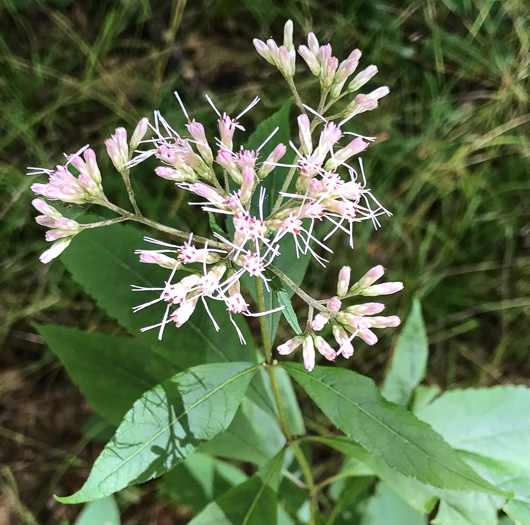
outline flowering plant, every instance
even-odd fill
[[[316,109],[304,104],[293,79],[297,69],[292,21],[285,24],[283,45],[254,39],[255,50],[282,74],[290,88],[297,112],[297,141],[289,140],[289,104],[260,126],[244,146],[239,144],[245,116],[260,100],[256,98],[234,118],[219,111],[210,96],[206,98],[218,117],[218,136],[209,139],[203,125],[190,117],[178,92],[174,94],[187,120],[186,129],[178,131],[157,111],[152,122],[142,118],[128,141],[127,131],[121,127],[105,142],[107,154],[123,180],[133,212],[118,206],[106,198],[95,152],[86,145],[54,170],[32,168],[31,174],[47,174],[49,182],[33,184],[38,223],[48,228],[46,239],[54,244],[40,256],[44,264],[59,256],[79,234],[80,238],[63,256],[74,277],[114,316],[137,337],[129,346],[125,340],[112,343],[134,375],[148,380],[114,408],[101,402],[110,387],[89,388],[92,403],[117,430],[93,467],[86,484],[74,495],[58,499],[68,503],[91,501],[161,475],[203,454],[252,462],[259,467],[256,473],[207,505],[192,523],[275,523],[285,510],[277,510],[278,489],[283,476],[308,494],[309,512],[298,519],[315,523],[330,505],[319,503],[319,494],[334,480],[335,474],[318,484],[302,443],[320,443],[331,447],[364,464],[408,502],[406,491],[418,494],[413,508],[428,513],[448,489],[493,494],[504,502],[509,490],[487,476],[482,477],[437,433],[420,419],[433,423],[426,401],[419,419],[401,405],[410,405],[425,371],[427,345],[418,302],[414,305],[381,393],[369,379],[338,366],[315,367],[318,354],[330,362],[353,357],[355,337],[372,346],[379,340],[373,330],[399,326],[397,315],[380,316],[385,305],[370,298],[396,293],[404,287],[401,282],[379,282],[384,274],[383,266],[374,266],[352,284],[350,266],[342,266],[337,279],[336,294],[326,299],[315,299],[300,287],[310,258],[323,267],[334,252],[326,241],[341,234],[353,250],[356,223],[369,220],[377,229],[391,214],[372,192],[360,157],[375,139],[348,130],[353,118],[378,106],[378,100],[389,93],[387,86],[354,96],[378,71],[372,64],[356,74],[362,53],[356,49],[341,63],[328,44],[321,46],[313,33],[297,51],[319,83],[320,99]],[[207,238],[145,218],[131,184],[131,170],[149,159],[156,159],[155,174],[190,194],[210,225],[212,234]],[[308,435],[289,378],[294,379],[344,435]],[[111,219],[84,224],[65,216],[47,201],[103,206],[117,215]],[[253,345],[253,336],[239,317],[259,317],[262,358]],[[274,348],[275,331],[282,314],[296,334]],[[157,230],[156,236],[139,239],[136,232],[116,222],[133,221]],[[93,246],[113,243],[112,257],[107,257],[90,247],[81,247],[85,236]],[[104,343],[87,343],[103,361],[110,359]],[[236,436],[244,433],[255,441],[250,451],[238,446]],[[129,249],[134,241],[138,264],[117,251],[123,245]],[[53,348],[57,329],[41,326],[41,333]],[[284,358],[302,347],[303,367]],[[133,316],[123,306],[141,294],[148,299],[132,308]],[[71,364],[71,374],[81,386],[90,382]],[[307,308],[296,313],[290,299],[295,293]],[[98,278],[113,286],[112,295],[95,282]],[[131,275],[132,292],[118,287]],[[308,312],[304,331],[299,327],[299,315]]]

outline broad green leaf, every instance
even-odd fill
[[[174,366],[164,358],[152,352],[148,347],[134,339],[128,339],[96,333],[84,333],[73,328],[49,325],[38,325],[37,330],[55,355],[60,359],[72,379],[78,386],[94,409],[116,427],[135,401],[143,394],[175,373]]]
[[[208,505],[198,516],[191,521],[189,525],[276,525],[278,513],[277,502],[277,493],[281,475],[284,452],[282,451],[265,466],[245,482],[233,488]]]
[[[244,396],[250,381],[258,366],[250,363],[219,363],[193,367],[176,375],[143,395],[125,416],[114,437],[96,460],[86,484],[74,495],[57,499],[65,503],[77,503],[101,498],[132,484],[140,483],[161,475],[169,470],[197,449],[200,444],[211,439],[229,426]]]
[[[391,489],[396,493],[412,508],[422,513],[429,513],[434,507],[437,500],[436,489],[422,483],[416,479],[411,477],[405,476],[396,470],[391,468],[381,459],[371,454],[345,436],[330,436],[324,437],[312,438],[312,441],[323,443],[340,451],[350,458],[355,458],[367,466],[372,472],[367,472],[359,469],[353,473],[357,476],[363,476],[374,474],[379,478]]]
[[[415,389],[423,379],[426,369],[428,354],[428,343],[425,328],[422,317],[420,301],[415,299],[395,348],[390,367],[381,389],[383,396],[390,401],[404,405],[408,404]]]
[[[222,461],[200,453],[195,453],[164,475],[164,481],[160,489],[160,494],[170,498],[179,504],[184,503],[191,506],[196,512],[200,512],[207,504],[234,486],[244,482],[247,476],[237,468]]]
[[[456,390],[447,392],[428,405],[422,405],[415,414],[428,423],[445,438],[452,447],[495,459],[517,463],[526,466],[530,471],[530,389],[523,386],[499,386],[491,388]]]
[[[474,490],[496,494],[504,494],[481,478],[459,458],[458,454],[430,427],[418,419],[403,407],[386,401],[382,396],[372,380],[348,370],[328,367],[316,367],[310,374],[300,364],[290,363],[281,364],[287,371],[304,389],[331,421],[335,425],[369,452],[403,474],[440,488],[449,488],[463,490]]]
[[[462,492],[460,495],[459,491],[445,491],[446,493],[441,500],[436,518],[432,521],[433,525],[497,525],[497,513],[499,506],[496,502],[496,497],[486,494],[475,492]]]
[[[92,502],[86,505],[74,525],[120,525],[120,521],[119,510],[113,497],[109,496]]]
[[[285,437],[272,417],[249,399],[245,399],[240,406],[232,422],[226,431],[220,433],[212,440],[201,446],[200,451],[212,455],[254,463],[259,466],[263,466],[273,458],[285,445]]]
[[[375,494],[370,499],[364,516],[360,525],[427,525],[426,517],[411,508],[407,505],[389,488],[383,483],[379,483],[376,488]]]
[[[325,525],[348,525],[361,523],[362,514],[374,483],[374,477],[360,477],[358,478],[347,478],[339,498],[327,520]]]

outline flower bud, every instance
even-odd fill
[[[368,287],[378,280],[383,276],[385,271],[382,265],[377,266],[372,268],[356,283],[355,287],[363,289]]]
[[[380,313],[385,309],[385,305],[381,303],[366,303],[364,304],[354,305],[346,308],[344,312],[357,316],[361,316],[374,315]]]
[[[328,305],[329,310],[333,312],[337,312],[341,309],[342,303],[338,297],[334,297],[329,301],[327,307]]]
[[[310,372],[314,369],[315,363],[315,350],[312,336],[306,336],[303,341],[303,360],[305,368]]]
[[[383,317],[385,316],[378,317],[374,317],[370,318],[370,322],[372,327],[377,328],[382,328],[395,327],[399,326],[401,322],[399,317],[394,315],[394,316]]]
[[[314,331],[318,331],[317,332],[322,330],[329,320],[330,316],[328,313],[322,312],[318,314],[317,314],[311,323],[311,327]]]
[[[275,167],[274,164],[278,162],[285,155],[286,151],[286,146],[280,142],[268,157],[261,167],[258,172],[258,177],[261,179],[265,178]]]
[[[371,286],[362,291],[362,295],[369,296],[374,296],[387,295],[395,293],[403,289],[403,282],[389,282],[378,285]]]
[[[340,271],[339,274],[337,286],[337,294],[340,298],[347,294],[349,286],[351,273],[351,267],[347,266],[343,266]]]
[[[298,336],[297,336],[278,346],[277,349],[278,353],[282,355],[288,355],[290,354],[300,346],[302,342],[302,338]]]
[[[307,64],[311,71],[315,76],[320,76],[321,70],[320,63],[316,56],[309,50],[309,48],[304,45],[300,45],[298,49],[299,54],[304,60]]]
[[[389,94],[389,88],[386,86],[382,86],[373,91],[367,95],[367,99],[370,100],[379,100],[379,99],[384,97]]]
[[[262,41],[258,39],[253,39],[253,43],[256,50],[260,55],[261,56],[270,63],[270,64],[275,65],[275,63],[268,46]]]
[[[63,238],[54,243],[50,248],[41,254],[39,258],[42,263],[47,264],[52,260],[60,255],[69,245],[71,241],[72,237],[66,237],[68,238]]]
[[[308,33],[308,46],[310,50],[315,56],[319,56],[320,50],[320,48],[319,43],[317,38],[313,32]]]
[[[309,118],[307,114],[303,113],[297,118],[299,129],[300,149],[303,154],[310,154],[312,151],[312,143],[311,136],[310,123]]]
[[[327,360],[333,361],[337,355],[334,349],[320,336],[315,336],[314,341],[315,345],[320,354],[324,356]]]
[[[140,253],[140,257],[139,259],[141,263],[156,264],[163,268],[169,269],[173,269],[179,265],[178,261],[164,254],[160,253],[156,251],[145,250]]]
[[[142,118],[138,123],[136,127],[130,140],[130,146],[131,150],[135,150],[140,143],[144,137],[148,129],[149,120],[146,118]]]
[[[356,75],[347,87],[347,91],[351,92],[355,91],[359,89],[368,82],[371,78],[377,74],[378,70],[375,65],[371,65]]]
[[[192,178],[186,173],[181,170],[176,169],[163,166],[159,166],[155,168],[155,173],[160,177],[177,182],[188,182],[193,181],[198,179],[196,178]]]
[[[354,352],[354,348],[350,341],[347,333],[344,329],[337,325],[333,326],[333,334],[336,340],[339,345],[339,349],[336,355],[341,354],[346,358],[350,358]]]
[[[329,170],[334,170],[340,165],[346,162],[350,158],[355,155],[362,152],[368,147],[369,143],[364,141],[361,137],[357,137],[349,143],[346,147],[341,149],[334,153],[332,157],[324,164],[324,169]]]
[[[288,51],[291,49],[293,42],[293,24],[292,20],[288,20],[285,24],[284,29],[284,39],[283,44]]]
[[[37,198],[32,201],[32,205],[41,213],[50,218],[55,219],[61,218],[62,214],[58,212],[55,208],[48,204],[45,200],[41,198]]]
[[[203,183],[194,183],[189,186],[189,190],[198,195],[205,198],[213,204],[216,205],[223,205],[225,200],[214,188]]]
[[[242,205],[245,206],[249,203],[251,198],[254,185],[255,175],[254,171],[251,167],[247,166],[243,170],[243,171],[240,200]]]

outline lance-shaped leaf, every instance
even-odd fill
[[[383,396],[390,401],[404,405],[408,404],[413,392],[422,380],[425,374],[428,355],[428,342],[422,317],[420,301],[415,300],[398,340],[387,375],[381,389]]]
[[[58,499],[65,503],[77,503],[102,498],[132,484],[140,483],[159,476],[173,467],[197,449],[200,444],[211,439],[229,426],[244,396],[250,381],[259,366],[248,363],[222,363],[196,366],[178,374],[144,394],[133,406],[118,429],[114,437],[96,460],[86,484],[74,495]]]
[[[365,465],[392,490],[407,502],[410,507],[422,513],[427,513],[431,512],[437,500],[436,489],[420,482],[416,479],[411,477],[405,476],[396,470],[391,468],[380,458],[368,453],[365,449],[355,443],[349,438],[345,436],[327,436],[325,437],[312,437],[311,440],[325,444],[338,450],[350,458],[354,458],[360,461]],[[366,472],[361,471],[359,475],[366,475]]]
[[[276,525],[278,513],[277,502],[277,493],[281,475],[284,454],[282,450],[275,458],[245,482],[231,489],[211,503],[195,518],[189,524],[191,525]]]
[[[430,427],[418,419],[403,407],[387,401],[382,396],[372,380],[348,370],[328,367],[315,367],[312,373],[307,372],[300,364],[286,363],[282,365],[293,378],[301,385],[320,408],[337,427],[375,456],[379,457],[391,467],[406,475],[437,487],[464,490],[475,490],[483,492],[506,495],[479,476],[459,458],[458,454]]]
[[[46,325],[40,325],[36,328],[54,354],[60,359],[70,376],[82,391],[93,408],[116,427],[135,401],[145,392],[173,375],[176,371],[174,366],[164,358],[152,352],[149,347],[136,340],[95,333],[85,333],[69,327]]]

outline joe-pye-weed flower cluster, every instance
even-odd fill
[[[273,264],[282,254],[282,247],[289,236],[294,241],[297,257],[312,257],[324,267],[332,250],[325,243],[335,233],[343,233],[353,249],[354,224],[368,219],[378,228],[380,215],[391,215],[370,191],[360,156],[376,138],[343,131],[344,124],[361,113],[375,109],[380,98],[388,94],[388,87],[380,87],[367,94],[358,94],[348,101],[349,96],[363,87],[377,72],[377,67],[370,65],[355,75],[362,54],[357,48],[342,62],[333,56],[330,43],[321,46],[313,33],[309,34],[307,44],[299,46],[298,52],[320,84],[320,101],[316,110],[303,103],[294,82],[297,55],[293,43],[293,23],[289,21],[285,24],[283,45],[279,46],[271,39],[266,42],[255,39],[253,44],[260,55],[279,70],[289,85],[297,108],[298,143],[277,144],[266,158],[260,153],[267,142],[274,141],[277,127],[257,150],[248,150],[233,143],[239,133],[246,131],[240,122],[259,101],[258,97],[235,117],[220,112],[210,97],[206,97],[218,117],[218,136],[209,141],[202,124],[190,118],[178,93],[176,97],[187,119],[186,133],[179,133],[155,110],[153,122],[142,118],[128,141],[126,129],[120,128],[105,142],[107,154],[122,177],[134,212],[126,210],[110,202],[105,195],[95,152],[87,146],[72,155],[66,155],[66,163],[53,170],[33,168],[30,174],[47,174],[48,184],[35,183],[31,189],[39,196],[32,204],[41,214],[35,220],[47,228],[46,239],[54,244],[40,256],[46,264],[66,249],[73,237],[84,230],[129,220],[144,224],[183,240],[180,245],[148,237],[144,238],[152,247],[137,249],[141,262],[160,265],[169,271],[168,279],[157,288],[133,287],[133,291],[150,293],[153,298],[136,307],[137,311],[159,302],[166,304],[160,323],[142,330],[157,329],[160,339],[167,325],[183,326],[201,302],[217,331],[219,327],[208,306],[208,301],[224,302],[242,342],[244,338],[232,315],[265,316],[285,307],[251,313],[249,303],[242,293],[241,278],[247,274],[255,279],[257,291],[268,289],[273,274],[308,303],[308,320],[305,332],[278,346],[279,355],[288,355],[301,346],[305,367],[311,371],[315,365],[315,350],[331,361],[339,355],[349,359],[354,351],[352,340],[357,336],[372,346],[378,340],[372,329],[398,326],[398,316],[379,316],[385,305],[374,302],[346,305],[348,299],[392,294],[402,289],[400,281],[375,284],[383,275],[384,269],[378,265],[350,286],[350,267],[344,266],[339,273],[336,296],[324,301],[314,300]],[[208,239],[154,222],[142,214],[130,182],[131,169],[152,156],[160,161],[155,174],[190,192],[204,213],[224,216],[227,231],[216,229]],[[81,205],[89,203],[107,207],[117,214],[117,218],[85,225],[65,217],[44,199]],[[278,194],[268,194],[262,183],[267,177],[277,176],[277,168],[288,169]],[[336,350],[318,334],[328,323],[337,344]],[[320,239],[318,224],[324,221],[331,223],[330,231]],[[289,148],[294,152],[294,162],[282,162]],[[176,270],[187,270],[187,276],[175,281]],[[265,214],[265,202],[270,203],[270,213]]]

